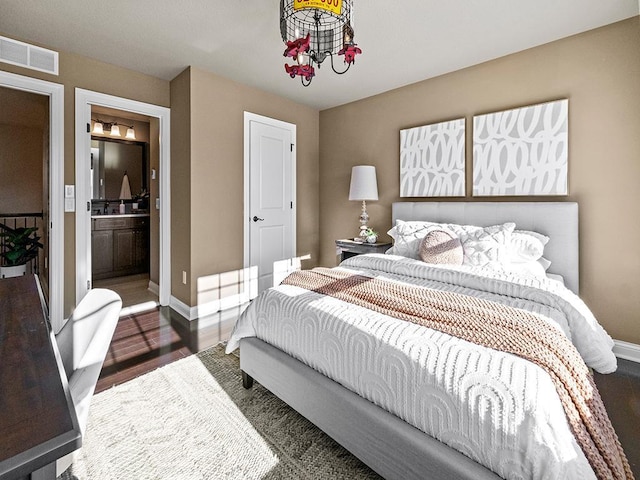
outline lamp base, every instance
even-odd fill
[[[361,242],[366,242],[366,236],[367,238],[366,232],[369,228],[367,224],[369,220],[369,216],[366,210],[366,201],[362,200],[362,208],[361,213],[359,218],[361,226],[360,227],[359,238]]]

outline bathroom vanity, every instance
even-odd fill
[[[100,215],[92,216],[91,226],[92,250],[92,270],[94,279],[102,279],[148,272],[149,268],[149,213],[134,213],[132,214]]]

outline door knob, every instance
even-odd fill
[[[260,218],[254,215],[252,219],[254,222],[263,221],[265,220],[262,218]]]

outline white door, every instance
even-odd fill
[[[248,249],[248,259],[247,266],[257,268],[257,294],[282,280],[282,273],[293,260],[295,253],[295,125],[251,114],[245,113],[245,136],[250,137],[244,142],[248,149],[248,172],[244,172],[248,179],[245,183],[247,206],[248,246],[245,246],[245,256]]]

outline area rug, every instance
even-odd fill
[[[59,479],[65,480],[154,479],[188,480],[207,479],[375,479],[380,478],[316,427],[256,382],[251,390],[242,388],[239,360],[235,355],[226,355],[220,345],[178,361],[96,395],[93,400],[83,446],[73,465]]]

